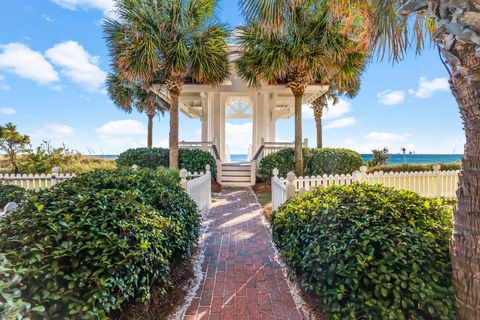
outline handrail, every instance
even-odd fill
[[[263,151],[265,147],[264,143],[263,145],[260,146],[260,147],[253,158],[253,160],[258,160],[258,159]]]
[[[221,160],[221,158],[217,147],[216,144],[212,144],[212,147],[214,155],[216,160]]]

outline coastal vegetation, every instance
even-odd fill
[[[174,168],[179,168],[178,149],[179,96],[182,91],[184,83],[192,81],[208,85],[219,85],[225,80],[229,73],[227,51],[227,39],[230,33],[224,25],[216,21],[215,16],[217,0],[188,1],[176,0],[159,2],[155,1],[125,0],[117,0],[116,5],[116,18],[107,18],[104,22],[104,28],[114,71],[121,80],[127,81],[148,90],[153,90],[158,93],[165,89],[170,96],[169,165]]]
[[[150,149],[146,148],[136,148],[134,149],[130,149],[120,154],[116,161],[117,166],[122,167],[130,167],[135,165],[139,167],[155,169],[161,167],[169,167],[169,150],[164,148],[154,148]],[[192,173],[197,172],[204,172],[206,164],[210,165],[210,170],[212,174],[212,179],[216,178],[217,171],[215,158],[207,151],[200,150],[180,149],[179,152],[179,163],[180,167]]]
[[[456,1],[452,0],[440,1],[414,0],[403,1],[395,0],[377,0],[371,1],[351,0],[333,1],[320,1],[327,4],[332,18],[348,16],[353,12],[358,12],[363,18],[365,30],[362,35],[362,42],[368,44],[371,52],[377,52],[381,58],[387,55],[393,60],[400,60],[412,45],[416,45],[417,53],[423,48],[425,37],[430,34],[430,38],[437,47],[441,58],[440,60],[450,76],[449,83],[453,94],[458,104],[466,135],[466,141],[459,183],[458,204],[454,212],[455,220],[451,249],[453,272],[452,280],[456,290],[456,299],[458,303],[458,318],[463,319],[476,319],[480,306],[480,298],[474,293],[480,291],[480,282],[477,281],[475,272],[479,254],[469,254],[478,251],[479,233],[477,229],[470,226],[479,226],[480,213],[480,173],[477,169],[478,165],[478,153],[480,141],[477,128],[480,122],[480,114],[476,111],[479,105],[480,87],[478,80],[480,76],[479,35],[480,25],[478,1],[474,0]],[[282,31],[286,26],[284,17],[299,1],[281,1],[271,5],[271,0],[240,0],[244,15],[247,21],[255,21],[266,29]],[[307,1],[308,5],[319,1]]]
[[[354,151],[346,149],[324,148],[320,149],[312,148],[303,148],[304,168],[305,176],[311,176],[337,174],[351,174],[365,164],[360,155]],[[275,167],[279,170],[279,177],[286,177],[289,172],[294,170],[295,164],[294,149],[285,149],[266,156],[260,161],[257,173],[258,181],[269,182],[272,176],[272,172]]]
[[[440,200],[427,199],[409,191],[396,191],[386,187],[355,184],[350,186],[335,186],[327,188],[319,188],[291,200],[274,213],[272,218],[273,238],[288,265],[295,271],[301,282],[302,288],[321,302],[324,316],[328,319],[455,319],[454,290],[451,281],[451,267],[449,253],[449,242],[452,226],[452,210]]]
[[[119,169],[112,171],[98,171],[69,180],[49,189],[38,192],[30,198],[17,210],[11,212],[0,219],[0,252],[8,254],[2,265],[7,271],[7,277],[0,278],[0,318],[12,319],[11,315],[18,315],[17,319],[108,319],[112,312],[118,311],[128,303],[149,301],[152,290],[165,294],[165,290],[173,284],[169,281],[172,270],[189,257],[199,235],[200,219],[196,205],[180,186],[177,172],[164,169]]]
[[[139,112],[146,114],[148,119],[147,132],[147,147],[152,149],[153,143],[153,120],[156,115],[163,115],[169,107],[168,103],[158,95],[149,89],[145,89],[134,83],[124,80],[122,81],[116,74],[110,74],[106,81],[107,91],[111,99],[120,110],[131,113],[134,108]]]
[[[295,99],[295,171],[297,175],[304,175],[304,163],[302,149],[302,113],[303,95],[308,84],[332,80],[325,75],[338,73],[337,69],[345,68],[346,62],[354,56],[347,53],[354,48],[361,48],[361,44],[343,30],[343,22],[339,19],[329,20],[328,8],[321,2],[312,2],[288,1],[284,3],[286,7],[282,15],[277,16],[278,20],[277,28],[266,28],[256,19],[247,19],[248,23],[245,27],[240,27],[238,41],[243,51],[241,55],[235,62],[239,73],[244,80],[251,85],[256,85],[262,81],[269,83],[284,83],[291,89]],[[355,67],[348,70],[356,75],[362,68]],[[363,57],[363,67],[365,63]]]

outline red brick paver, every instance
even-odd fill
[[[268,231],[263,224],[259,205],[251,191],[247,189],[226,189],[222,196],[212,209],[208,219],[209,226],[205,236],[205,259],[202,264],[202,269],[204,276],[201,284],[184,317],[189,320],[210,319],[220,319],[224,320],[237,319],[247,319],[251,320],[262,319],[305,319],[302,312],[296,308],[295,304],[280,265],[274,258],[274,252]]]

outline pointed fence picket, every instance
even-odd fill
[[[30,190],[40,191],[38,190],[49,188],[61,182],[72,178],[77,175],[73,173],[59,173],[59,169],[55,167],[50,174],[0,174],[0,181],[7,184],[14,185]]]
[[[351,174],[296,177],[293,172],[289,172],[287,179],[279,178],[277,169],[273,169],[272,186],[272,203],[273,211],[275,211],[290,198],[298,194],[302,194],[317,187],[327,187],[337,185],[349,185],[355,182],[360,182],[370,184],[381,184],[385,186],[399,190],[406,190],[413,191],[425,197],[436,198],[456,199],[456,191],[458,187],[458,179],[459,171],[455,170],[443,171],[440,170],[440,165],[433,165],[433,171],[413,172],[391,172],[385,173],[381,171],[372,173],[367,173],[367,168],[363,166],[358,170]]]

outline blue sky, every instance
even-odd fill
[[[17,124],[20,131],[31,135],[33,145],[37,145],[43,140],[49,140],[55,145],[65,144],[71,148],[90,154],[109,154],[121,152],[127,148],[144,145],[146,138],[146,116],[136,113],[126,114],[116,109],[105,93],[103,82],[105,75],[109,70],[109,58],[102,31],[101,20],[112,6],[113,0],[17,0],[13,1],[0,1],[0,124],[11,122]],[[362,78],[362,89],[356,98],[343,100],[328,111],[324,121],[324,145],[331,147],[347,147],[367,154],[373,148],[389,147],[392,153],[398,153],[402,147],[417,153],[463,153],[464,136],[458,108],[448,87],[447,74],[440,62],[436,50],[427,48],[420,57],[411,52],[402,62],[394,65],[388,61],[371,63]],[[246,153],[251,124],[236,122],[227,126],[227,140],[233,153]],[[234,27],[242,22],[236,0],[222,0],[219,14],[220,20]],[[199,140],[200,121],[180,116],[180,140]],[[154,122],[154,145],[165,146],[168,138],[168,115]],[[293,141],[293,119],[277,121],[277,138],[286,141]],[[309,107],[304,107],[304,136],[310,139],[310,146],[315,143],[314,123]]]

